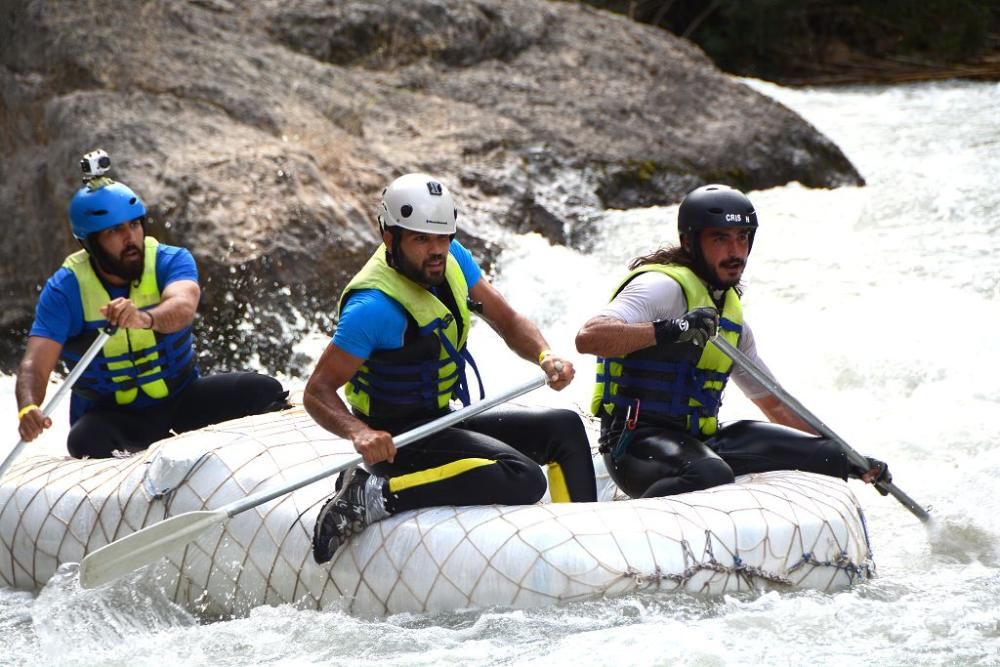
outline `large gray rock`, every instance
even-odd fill
[[[840,150],[797,115],[719,72],[696,47],[659,30],[572,3],[517,0],[233,1],[120,0],[114,3],[0,0],[0,209],[5,227],[0,270],[2,361],[8,369],[21,348],[41,283],[76,246],[66,225],[66,204],[77,186],[79,155],[98,146],[112,153],[116,176],[138,192],[151,210],[156,237],[191,248],[200,264],[204,293],[198,326],[207,366],[239,365],[256,356],[269,369],[303,370],[290,351],[296,335],[314,326],[330,331],[338,292],[379,240],[373,210],[381,189],[393,176],[419,169],[436,174],[457,193],[464,239],[489,260],[497,241],[497,227],[539,231],[555,242],[582,243],[595,210],[676,202],[688,189],[716,180],[751,190],[796,181],[821,188],[862,182]]]

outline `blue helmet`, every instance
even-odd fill
[[[146,209],[141,199],[126,185],[107,179],[107,184],[89,184],[79,189],[73,197],[69,205],[69,216],[73,235],[80,241],[84,241],[89,235],[145,216]]]

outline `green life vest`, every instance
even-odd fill
[[[591,405],[592,412],[598,416],[623,413],[630,408],[638,415],[640,422],[671,424],[702,437],[713,435],[718,428],[718,414],[722,393],[731,370],[732,361],[714,345],[708,344],[694,360],[690,346],[671,344],[638,350],[622,357],[597,359],[597,379]],[[717,308],[704,283],[688,268],[677,265],[647,264],[636,269],[626,276],[614,292],[612,299],[632,280],[641,273],[655,271],[671,277],[681,285],[689,311],[704,307]],[[734,346],[738,345],[743,326],[742,310],[738,294],[731,288],[725,292],[719,327],[721,335]]]
[[[403,419],[424,417],[447,410],[451,399],[455,396],[467,404],[469,400],[465,379],[465,363],[472,360],[465,349],[471,319],[468,304],[468,286],[458,261],[452,256],[446,263],[445,284],[437,288],[437,295],[389,266],[386,261],[386,247],[382,244],[342,292],[338,311],[342,311],[348,296],[354,291],[366,289],[378,290],[397,302],[407,312],[408,324],[403,346],[397,350],[375,351],[344,387],[347,400],[356,412],[371,418]]]
[[[93,364],[101,368],[112,386],[117,387],[114,392],[116,404],[125,405],[134,402],[140,389],[151,398],[162,399],[169,395],[170,387],[164,377],[164,370],[161,366],[157,335],[152,330],[119,328],[102,347],[103,358]],[[96,329],[107,321],[100,310],[112,300],[92,265],[89,254],[83,249],[67,257],[62,266],[73,272],[78,282],[86,329]],[[143,271],[140,281],[130,284],[129,297],[138,309],[143,309],[159,304],[161,296],[156,277],[157,239],[146,236]],[[85,392],[88,382],[80,383],[79,391]]]

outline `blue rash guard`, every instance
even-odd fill
[[[42,291],[36,307],[36,314],[29,335],[43,337],[64,345],[69,340],[84,332],[84,315],[77,278],[71,270],[62,267],[49,278]],[[159,244],[156,259],[156,278],[161,291],[169,284],[181,280],[199,281],[195,259],[186,248]],[[70,423],[72,424],[90,408],[93,402],[74,393],[70,405]],[[112,299],[129,296],[129,286],[119,287],[103,284]],[[129,407],[141,407],[152,404],[154,400],[141,393]],[[198,373],[196,366],[190,378],[197,377]]]
[[[398,349],[403,346],[407,317],[405,309],[397,302],[379,290],[365,289],[351,293],[342,310],[339,323],[331,342],[346,352],[362,359],[369,359],[373,352]],[[456,259],[470,289],[480,280],[482,272],[469,250],[453,239],[450,245],[450,253]]]

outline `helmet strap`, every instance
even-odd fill
[[[402,234],[400,228],[395,226],[386,228],[390,235],[392,240],[391,247],[387,251],[386,256],[389,266],[402,273],[401,248],[400,249]]]
[[[684,245],[685,249],[692,258],[692,268],[697,276],[712,287],[715,288],[712,278],[712,272],[708,266],[701,248],[700,230],[685,233],[687,241]]]
[[[700,231],[690,231],[684,233],[681,237],[681,245],[691,258],[692,264],[699,276],[704,277],[706,273],[706,266],[700,244]]]
[[[114,268],[109,262],[108,255],[95,240],[91,240],[91,235],[85,239],[80,241],[92,260],[103,273],[112,275],[116,275]]]

